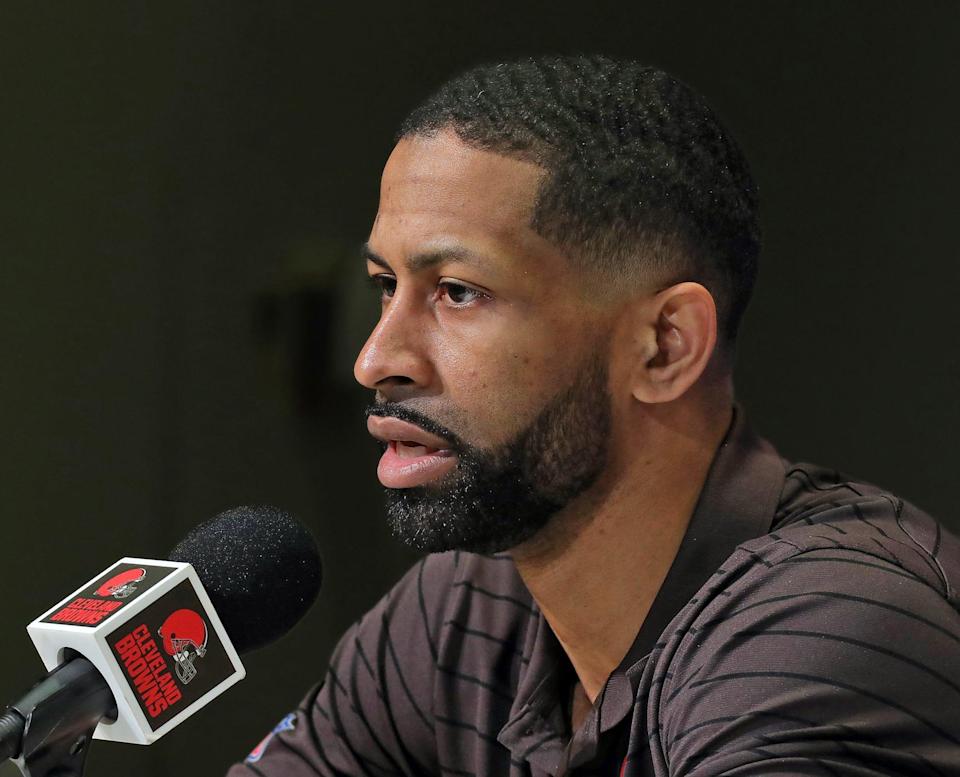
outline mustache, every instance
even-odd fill
[[[467,450],[471,447],[454,432],[445,426],[421,412],[397,402],[388,401],[370,404],[365,410],[365,417],[375,416],[380,417],[392,417],[415,424],[429,433],[442,438],[447,441],[455,452]]]

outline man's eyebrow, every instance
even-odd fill
[[[489,259],[484,256],[463,246],[453,245],[423,252],[409,257],[406,261],[407,268],[412,272],[423,270],[444,262],[460,262],[480,266],[489,265]],[[385,269],[391,270],[389,263],[372,249],[366,242],[361,248],[361,254],[364,259]]]
[[[380,256],[370,248],[369,243],[364,243],[361,247],[360,252],[363,259],[379,266],[385,269],[391,269],[388,263]]]

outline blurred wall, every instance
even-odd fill
[[[892,488],[959,528],[951,491],[959,417],[960,351],[955,343],[958,75],[959,4],[948,2],[723,2],[368,4],[218,2],[148,3],[4,3],[0,8],[0,183],[0,447],[6,635],[0,642],[0,699],[9,699],[42,672],[21,626],[120,555],[162,556],[189,527],[225,508],[255,502],[283,505],[312,525],[324,552],[326,579],[319,604],[285,642],[249,656],[247,681],[149,750],[98,743],[90,757],[89,774],[216,775],[247,752],[323,673],[326,658],[339,633],[381,594],[414,558],[385,532],[374,470],[376,453],[363,428],[364,393],[352,386],[352,360],[376,314],[356,252],[375,213],[379,172],[403,113],[450,74],[475,62],[537,52],[600,51],[642,59],[674,71],[704,92],[745,146],[762,189],[766,239],[760,283],[741,338],[738,389],[755,425],[792,458],[818,461]]]

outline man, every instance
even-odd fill
[[[756,190],[741,151],[699,96],[661,71],[598,57],[539,59],[476,69],[447,84],[408,118],[383,173],[379,210],[365,250],[368,272],[382,294],[382,316],[355,364],[356,379],[376,393],[367,428],[385,447],[378,471],[394,533],[430,554],[343,637],[325,680],[232,775],[366,775],[960,775],[960,619],[956,611],[960,546],[930,518],[891,494],[812,465],[788,463],[751,431],[734,399],[732,372],[736,334],[756,273],[759,239]]]

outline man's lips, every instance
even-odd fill
[[[369,416],[367,420],[368,431],[371,435],[385,443],[387,447],[378,466],[378,478],[383,485],[389,488],[406,488],[421,485],[440,478],[456,466],[457,457],[444,439],[429,433],[417,425],[392,417]]]
[[[391,441],[404,441],[436,450],[446,449],[450,446],[444,439],[429,433],[415,424],[392,417],[368,416],[367,425],[369,433],[376,438],[387,443]]]

